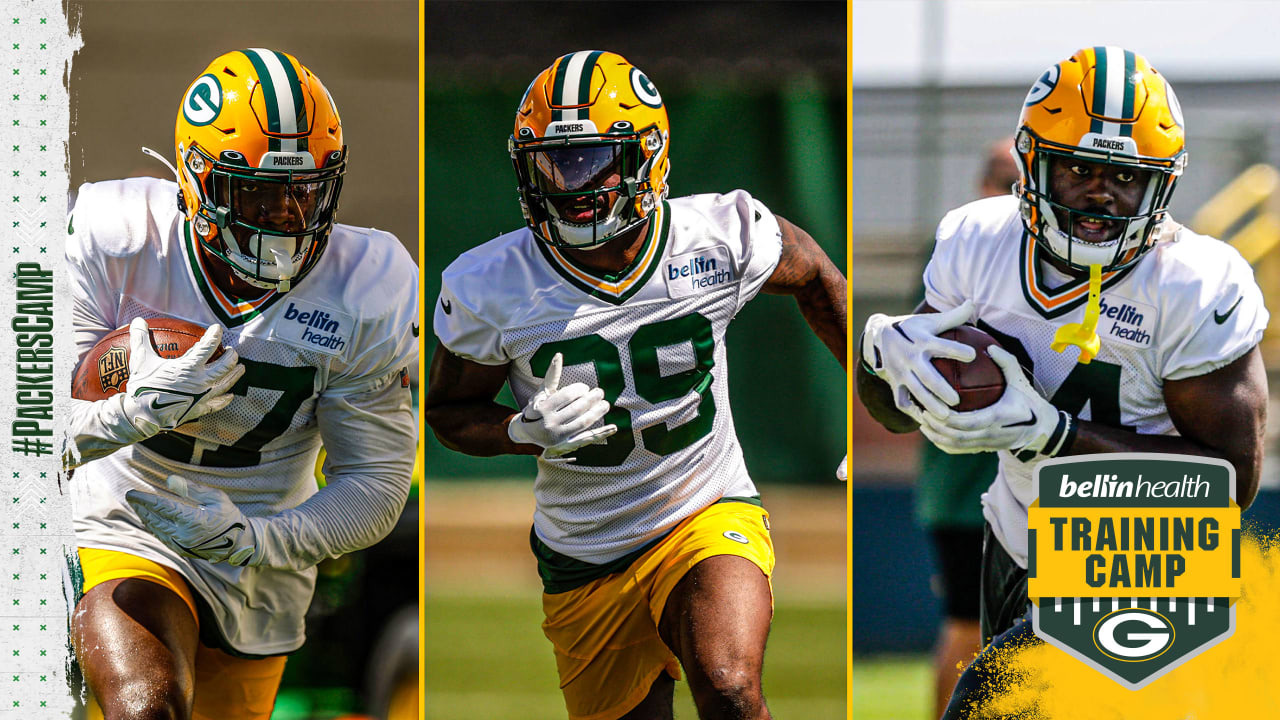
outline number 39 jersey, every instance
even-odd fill
[[[730,410],[724,337],[729,322],[772,274],[781,253],[781,234],[774,215],[740,189],[724,195],[700,195],[665,201],[651,216],[643,246],[632,265],[613,275],[601,276],[534,238],[526,228],[504,235],[461,255],[443,274],[443,287],[434,315],[434,330],[445,348],[459,356],[486,365],[507,365],[509,384],[521,408],[538,391],[553,355],[563,354],[562,386],[576,381],[601,388],[612,407],[601,423],[617,425],[616,435],[573,452],[573,462],[538,462],[534,524],[538,537],[555,552],[592,563],[609,562],[655,538],[686,517],[724,496],[753,496],[757,493],[744,465]]]
[[[125,551],[177,569],[211,607],[225,641],[238,652],[264,655],[292,651],[303,643],[303,620],[314,586],[315,568],[299,572],[211,563],[177,555],[148,532],[124,499],[127,489],[162,490],[170,473],[223,490],[247,516],[271,516],[296,507],[318,491],[313,472],[321,441],[317,415],[337,399],[400,383],[398,371],[417,360],[417,340],[409,330],[417,320],[417,269],[397,239],[383,232],[339,225],[332,230],[325,253],[308,275],[284,295],[273,291],[251,303],[226,296],[207,280],[193,239],[176,205],[177,184],[149,178],[82,185],[72,217],[66,251],[73,296],[73,324],[77,353],[82,358],[101,336],[137,317],[175,316],[203,326],[224,325],[223,345],[235,349],[246,369],[225,409],[77,468],[72,486],[74,528],[79,546]],[[327,428],[343,422],[342,416],[326,415]]]
[[[1057,329],[1067,323],[1082,323],[1088,291],[1088,279],[1068,277],[1045,263],[1022,226],[1016,197],[979,200],[952,211],[940,222],[934,253],[924,273],[927,303],[940,312],[971,299],[975,304],[976,324],[997,339],[1033,375],[1033,384],[1057,407],[1089,420],[1148,434],[1177,435],[1163,399],[1163,382],[1207,374],[1243,356],[1259,342],[1269,317],[1251,268],[1236,251],[1222,242],[1167,222],[1155,247],[1132,267],[1103,275],[1099,323],[1100,353],[1088,364],[1077,363],[1078,349],[1055,352],[1050,347]],[[983,498],[984,513],[1000,543],[1021,566],[1027,566],[1027,506],[1034,500],[1033,461],[1023,462],[1008,451],[999,453],[999,473]]]

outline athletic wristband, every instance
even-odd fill
[[[1078,423],[1075,417],[1065,411],[1059,410],[1059,418],[1058,425],[1050,436],[1041,454],[1047,457],[1055,457],[1072,445],[1078,430]]]

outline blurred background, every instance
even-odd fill
[[[440,273],[459,253],[523,225],[506,145],[519,99],[534,76],[562,54],[583,49],[615,50],[646,72],[664,96],[672,129],[671,196],[745,188],[774,211],[808,230],[841,268],[845,268],[846,168],[846,4],[840,1],[780,3],[426,3],[426,255],[423,261],[426,306],[438,297]],[[747,464],[769,510],[777,552],[776,611],[765,668],[765,692],[779,717],[845,718],[845,489],[832,475],[845,449],[845,382],[839,366],[808,330],[791,299],[762,295],[744,309],[728,332],[732,405]],[[533,509],[531,457],[471,458],[445,449],[426,437],[425,715],[436,720],[484,717],[562,718],[564,713],[550,644],[542,636],[540,586],[527,538]],[[678,708],[682,718],[695,716],[682,682]],[[436,347],[434,334],[423,333],[427,358]]]
[[[418,254],[419,62],[419,7],[413,1],[223,2],[217,3],[95,0],[71,7],[69,14],[85,45],[73,60],[70,76],[72,127],[69,163],[72,195],[81,183],[143,175],[173,179],[167,167],[139,151],[144,144],[174,162],[174,124],[183,92],[212,59],[226,52],[253,46],[290,52],[322,79],[339,108],[350,159],[341,197],[340,223],[378,228],[395,234],[416,259]],[[327,720],[385,715],[391,702],[408,703],[409,717],[416,717],[418,542],[419,513],[416,488],[393,534],[373,548],[321,564],[316,596],[308,617],[308,642],[290,658],[273,720]]]
[[[1012,134],[1026,91],[1043,70],[1084,46],[1116,44],[1141,53],[1173,84],[1185,114],[1190,162],[1170,206],[1174,218],[1196,229],[1230,241],[1253,263],[1274,318],[1263,347],[1275,398],[1280,358],[1275,342],[1280,293],[1275,246],[1280,240],[1275,166],[1280,162],[1280,51],[1271,36],[1280,21],[1280,6],[1247,2],[980,2],[976,0],[879,2],[853,0],[851,33],[853,116],[852,328],[861,328],[870,312],[908,313],[923,296],[921,274],[932,247],[933,229],[946,211],[978,197],[991,144]],[[895,436],[883,431],[855,401],[852,425],[854,718],[914,720],[935,716],[933,651],[943,639],[940,558],[926,531],[958,531],[982,525],[975,495],[959,498],[959,489],[933,464],[928,484],[919,484],[924,439],[917,433]],[[1244,520],[1266,527],[1280,526],[1280,479],[1274,459],[1264,462],[1264,489]],[[1267,454],[1275,455],[1274,429]]]

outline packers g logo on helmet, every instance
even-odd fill
[[[1020,168],[1019,193],[1023,220],[1028,232],[1049,255],[1079,270],[1100,264],[1105,272],[1129,267],[1155,244],[1157,226],[1165,220],[1172,191],[1186,164],[1185,133],[1181,111],[1171,85],[1140,55],[1120,47],[1087,47],[1045,71],[1028,92],[1018,124],[1014,152]],[[1151,172],[1139,207],[1133,216],[1112,216],[1064,206],[1054,198],[1049,181],[1049,159],[1057,156]],[[1072,227],[1081,219],[1122,223],[1118,238],[1102,243],[1090,243],[1073,236]],[[1067,219],[1065,228],[1060,226],[1059,214]]]
[[[235,276],[254,286],[284,292],[309,271],[319,259],[333,225],[345,168],[346,153],[337,107],[319,79],[293,57],[283,52],[254,47],[218,56],[186,90],[176,121],[175,136],[180,205],[195,239],[217,260],[227,264]]]
[[[669,172],[669,124],[660,93],[646,75],[615,52],[581,51],[562,56],[535,78],[521,99],[508,147],[518,181],[518,192],[526,223],[538,240],[559,247],[594,248],[639,226],[668,194],[666,179]]]
[[[221,111],[222,99],[222,89],[216,77],[210,74],[206,74],[197,79],[188,90],[183,101],[182,112],[187,121],[194,126],[201,126],[211,124]]]

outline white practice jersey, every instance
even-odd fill
[[[538,462],[534,524],[538,537],[554,551],[591,563],[604,563],[625,555],[668,530],[682,519],[726,496],[753,496],[757,493],[744,465],[729,406],[725,335],[729,323],[772,274],[781,253],[781,233],[773,213],[742,190],[722,195],[698,195],[664,202],[652,215],[645,243],[633,265],[607,278],[579,266],[523,229],[497,238],[460,256],[443,274],[443,289],[435,310],[434,331],[450,352],[483,365],[508,365],[509,385],[522,408],[539,389],[552,356],[563,353],[562,386],[576,381],[602,388],[613,408],[600,424],[615,424],[619,431],[606,441],[574,451],[575,463]]]
[[[293,289],[246,303],[225,295],[207,280],[193,238],[176,204],[177,184],[153,179],[133,179],[82,185],[74,209],[66,251],[73,296],[73,320],[77,353],[81,357],[106,333],[139,317],[178,317],[203,326],[224,325],[223,345],[236,349],[246,370],[228,407],[181,428],[126,447],[76,469],[72,485],[75,538],[80,546],[124,551],[178,570],[212,609],[224,638],[238,652],[261,655],[295,651],[304,640],[304,617],[314,589],[315,568],[299,572],[218,564],[177,555],[149,533],[125,500],[126,490],[164,488],[169,473],[224,490],[247,516],[270,516],[297,506],[318,491],[313,472],[321,440],[316,410],[330,399],[364,393],[400,380],[400,370],[417,361],[417,340],[408,329],[417,321],[417,268],[395,237],[380,231],[335,225],[322,258]],[[328,417],[329,426],[346,423],[342,417]]]
[[[1054,405],[1081,418],[1148,434],[1177,435],[1162,396],[1163,382],[1207,374],[1240,358],[1260,341],[1269,317],[1251,268],[1233,247],[1168,223],[1169,232],[1132,268],[1103,274],[1100,323],[1101,351],[1090,364],[1078,364],[1076,347],[1059,354],[1050,348],[1056,330],[1064,324],[1083,322],[1089,280],[1071,278],[1046,265],[1022,224],[1016,198],[1008,196],[977,201],[950,212],[939,225],[934,253],[924,273],[927,304],[942,312],[971,299],[975,304],[975,322],[1034,372],[1034,384]],[[999,472],[983,499],[984,514],[1002,545],[1021,566],[1027,566],[1027,508],[1034,499],[1033,472],[1036,461],[1022,462],[1006,451],[999,453]]]

